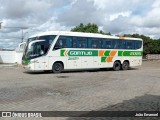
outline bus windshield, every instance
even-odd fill
[[[22,59],[24,60],[25,59],[31,59],[42,56],[42,55],[46,54],[51,44],[54,40],[56,36],[54,35],[45,35],[47,36],[42,36],[30,38],[27,40],[27,44],[26,48],[24,52],[24,54]]]
[[[29,59],[33,58],[38,57],[45,54],[45,40],[36,40],[31,42],[30,42],[28,46],[28,48],[26,52],[26,58]]]

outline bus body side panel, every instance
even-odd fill
[[[80,68],[94,68],[95,67],[93,63],[93,56],[86,57],[85,56],[81,57],[82,59],[81,63],[82,67]]]
[[[66,69],[66,63],[67,59],[65,57],[61,57],[60,54],[60,50],[53,50],[55,51],[50,51],[48,55],[47,54],[48,58],[48,69],[51,70],[52,70],[52,67],[55,62],[62,62],[64,66],[64,69]]]
[[[130,67],[134,67],[142,65],[142,57],[140,56],[136,57],[131,57],[130,60]]]
[[[63,52],[63,56],[60,51],[65,49],[54,50],[49,53],[46,57],[48,57],[48,70],[51,70],[54,63],[58,61],[63,62],[64,66],[64,69],[76,69],[93,68],[109,68],[113,67],[114,62],[118,60],[122,65],[125,60],[129,61],[129,63],[130,67],[139,66],[142,64],[142,56],[119,56],[118,54],[118,50],[116,50],[116,54],[114,54],[110,52],[110,54],[106,56],[71,56],[68,51],[71,50],[81,50],[79,49],[67,49],[66,47],[64,54]],[[84,50],[83,48],[82,52]],[[114,50],[109,50],[112,51]],[[98,49],[97,51],[99,51]]]
[[[101,57],[97,56],[99,57],[95,56],[93,58],[93,66],[96,68],[104,68],[106,64],[107,63],[102,63],[101,61]]]

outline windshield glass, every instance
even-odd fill
[[[44,52],[45,48],[44,50],[45,46],[44,48],[45,44],[44,46],[45,41],[38,41],[34,43],[29,46],[26,52],[26,58],[34,58],[40,56],[44,54]]]
[[[41,36],[30,38],[28,39],[26,49],[25,51],[22,59],[24,60],[25,59],[32,59],[43,55],[46,54],[49,48],[56,36],[54,35],[47,35],[45,36]],[[29,44],[32,43],[32,45]],[[33,42],[34,41],[36,42]]]

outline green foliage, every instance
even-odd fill
[[[149,54],[160,54],[160,38],[156,40],[144,35],[136,34],[125,34],[124,37],[140,38],[143,39],[143,53],[144,55]],[[81,24],[71,29],[72,32],[79,32],[94,33],[98,33],[106,35],[111,35],[111,33],[110,32],[106,33],[101,30],[99,32],[98,27],[97,25],[93,23],[89,23],[86,25],[83,24],[83,23],[79,23]]]
[[[86,25],[83,24],[83,23],[79,23],[81,24],[71,29],[72,32],[79,32],[92,33],[98,33],[107,35],[111,35],[109,31],[109,33],[104,33],[101,29],[99,32],[98,27],[97,25],[93,23],[89,23]]]

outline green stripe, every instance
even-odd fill
[[[104,56],[109,56],[110,55],[110,51],[105,51]]]
[[[106,58],[108,57],[101,57],[101,62],[106,62]]]
[[[123,56],[142,56],[142,51],[124,51],[123,54]]]
[[[64,56],[64,54],[65,50],[61,50],[60,52],[60,56]]]
[[[123,56],[123,51],[118,51],[118,56]]]
[[[98,56],[98,50],[69,50],[67,54],[69,56]],[[142,51],[118,51],[118,56],[142,56]],[[104,53],[104,58],[106,56],[110,56],[110,54],[111,50],[106,50]],[[64,49],[60,51],[60,56],[66,56],[64,54],[66,50],[64,50]]]

